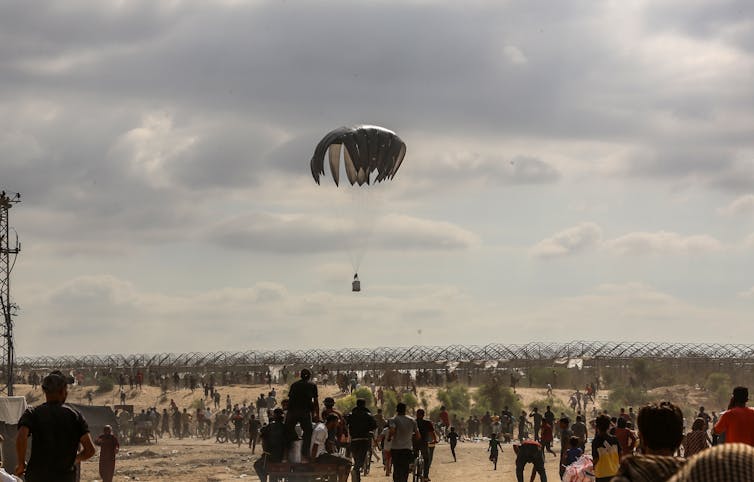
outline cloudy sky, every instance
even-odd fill
[[[35,3],[0,1],[0,186],[24,195],[11,217],[24,245],[14,273],[18,354],[184,351],[578,340],[754,341],[754,3],[749,0],[527,1],[159,1],[41,1]],[[317,187],[307,165],[317,141],[331,128],[361,123],[381,125],[398,132],[409,148],[396,180],[365,192],[339,192],[329,180]],[[363,251],[361,294],[350,293],[351,258]]]

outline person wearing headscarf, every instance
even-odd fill
[[[667,482],[749,482],[754,480],[754,447],[740,443],[726,443],[703,451],[690,459],[688,463]]]

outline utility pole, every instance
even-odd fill
[[[17,307],[11,300],[10,291],[11,273],[15,264],[16,258],[21,248],[17,234],[12,244],[10,237],[11,230],[9,222],[9,211],[12,206],[20,202],[20,193],[7,194],[3,190],[0,194],[0,305],[2,313],[2,336],[0,340],[0,353],[4,367],[5,385],[0,389],[0,393],[4,392],[8,396],[13,396],[14,360],[13,321]]]

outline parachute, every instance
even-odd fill
[[[349,203],[337,207],[344,223],[348,221],[347,227],[344,231],[344,242],[348,248],[355,273],[351,291],[358,292],[362,289],[358,276],[358,269],[365,254],[374,225],[375,215],[373,211],[378,203],[374,200],[374,185],[394,178],[406,154],[406,145],[400,137],[392,131],[378,126],[368,125],[361,125],[353,127],[340,127],[329,132],[318,143],[310,162],[311,172],[316,183],[320,185],[320,179],[325,173],[325,157],[327,153],[330,169],[330,173],[338,191],[345,190],[350,198]],[[341,186],[341,157],[349,185]],[[351,215],[342,215],[347,211]]]
[[[311,171],[316,183],[320,184],[320,176],[325,174],[324,160],[326,150],[329,155],[330,172],[336,185],[340,183],[340,155],[342,146],[345,145],[344,158],[344,166],[349,183],[359,185],[370,184],[373,173],[377,172],[373,180],[378,183],[387,179],[393,179],[401,164],[406,152],[406,145],[393,131],[377,126],[361,125],[354,127],[341,127],[330,132],[319,142],[311,159]]]

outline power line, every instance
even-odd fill
[[[15,354],[13,334],[13,326],[18,306],[14,304],[11,298],[11,274],[15,265],[16,258],[21,248],[17,234],[11,242],[11,229],[9,219],[9,211],[13,205],[21,201],[19,192],[8,194],[4,190],[0,194],[0,306],[2,313],[2,336],[0,340],[0,353],[5,384],[0,390],[9,396],[13,396],[14,372],[15,368],[14,364]]]

